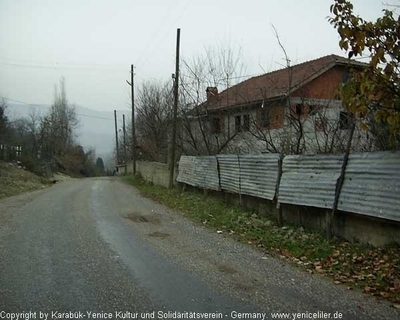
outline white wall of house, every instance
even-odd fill
[[[214,153],[259,153],[263,152],[300,153],[312,154],[317,153],[339,153],[344,151],[350,134],[351,122],[347,123],[342,119],[344,110],[339,100],[333,101],[306,101],[294,98],[290,103],[303,102],[314,107],[313,112],[300,120],[301,124],[302,136],[298,143],[300,133],[298,121],[289,120],[290,109],[286,106],[284,125],[281,129],[260,129],[256,109],[247,109],[243,108],[217,114],[210,114],[200,120],[194,118],[191,123],[192,133],[198,141],[198,145],[206,151],[204,140],[204,135],[212,150],[217,150],[229,139],[229,143],[223,150]],[[370,151],[374,149],[368,133],[361,130],[358,121],[352,143],[352,151]],[[221,133],[214,133],[212,121],[212,117],[220,117],[222,125]],[[236,117],[240,117],[240,130],[237,132],[238,126]],[[300,143],[299,148],[296,147]]]

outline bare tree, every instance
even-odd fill
[[[75,130],[78,125],[78,121],[74,106],[70,105],[67,99],[64,79],[60,79],[59,87],[55,86],[54,102],[49,111],[46,115],[42,117],[33,109],[30,110],[29,117],[21,118],[11,121],[7,121],[7,139],[6,143],[12,146],[22,147],[22,152],[18,148],[18,158],[27,169],[39,174],[50,175],[54,172],[61,171],[74,176],[91,176],[96,175],[94,150],[85,151],[82,146],[78,145],[75,141]]]
[[[256,113],[252,113],[252,122],[251,133],[254,139],[248,141],[249,147],[262,148],[267,152],[277,152],[285,154],[324,153],[330,153],[345,152],[351,126],[355,119],[349,114],[344,111],[340,101],[335,99],[333,91],[329,99],[310,99],[307,87],[299,88],[299,84],[308,79],[300,79],[297,73],[295,82],[293,78],[294,67],[291,66],[291,61],[280,39],[276,29],[272,26],[277,42],[283,53],[285,62],[285,67],[282,72],[286,71],[285,88],[277,87],[273,77],[265,77],[265,87],[258,88],[261,101]],[[360,151],[372,150],[371,142],[358,125],[353,136],[353,147]],[[278,107],[283,114],[283,121],[278,125],[273,123]],[[283,93],[277,100],[272,97],[268,97],[266,87],[273,91]],[[320,70],[315,70],[316,74]]]
[[[40,132],[40,143],[43,157],[50,158],[63,156],[74,143],[75,131],[79,123],[74,106],[69,104],[66,96],[65,83],[64,77],[60,81],[60,91],[55,85],[55,94],[54,101],[48,114],[42,118]]]
[[[171,124],[172,114],[173,98],[171,88],[168,83],[159,83],[153,82],[144,82],[138,90],[137,99],[136,103],[137,107],[136,127],[137,131],[137,140],[140,147],[141,158],[151,161],[167,162],[169,137]],[[128,136],[128,141],[132,138]],[[129,127],[127,132],[130,132]]]
[[[219,91],[226,89],[240,81],[244,68],[241,62],[240,48],[235,49],[231,47],[220,46],[219,48],[206,48],[205,53],[190,60],[182,58],[180,95],[181,99],[180,108],[181,119],[180,144],[182,151],[186,154],[195,154],[197,155],[206,154],[210,155],[220,153],[227,149],[230,143],[237,136],[237,132],[231,129],[231,116],[229,111],[224,111],[212,109],[209,101],[220,106],[229,101],[216,101]]]

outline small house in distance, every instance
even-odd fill
[[[366,64],[335,55],[330,55],[285,68],[248,79],[221,92],[215,87],[207,87],[207,100],[192,110],[189,124],[184,135],[185,154],[243,153],[280,152],[286,154],[336,153],[344,150],[352,123],[357,120],[352,118],[344,109],[338,93],[339,84],[348,81],[350,69],[362,69]],[[353,140],[353,149],[364,152],[374,147],[368,134],[357,127]]]

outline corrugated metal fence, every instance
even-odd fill
[[[220,181],[221,189],[227,191],[240,194],[240,176],[239,159],[239,155],[219,155],[217,156],[219,167],[220,177]]]
[[[200,188],[214,190],[219,191],[220,189],[219,177],[218,172],[217,157],[213,156],[193,157],[195,156],[182,156],[179,163],[179,174],[177,178],[177,181]]]
[[[283,168],[281,181],[279,189],[279,202],[284,203],[332,209],[334,200],[336,185],[339,178],[343,161],[343,156],[336,156],[332,155],[328,156],[324,155],[307,156],[291,155],[285,157],[283,161]]]
[[[375,153],[363,153],[350,155],[348,164],[346,169],[345,178],[339,199],[338,208],[340,210],[352,212],[391,220],[400,221],[400,152],[377,152]]]
[[[211,157],[195,157],[181,156],[177,181],[194,186],[214,190],[220,190],[272,200],[276,197],[276,191],[279,190],[278,201],[282,203],[332,209],[336,190],[343,162],[343,155],[287,156],[283,158],[282,177],[279,176],[281,155],[277,154],[264,154],[250,155],[219,155]],[[345,211],[391,220],[400,221],[400,152],[377,152],[371,153],[351,154],[346,168],[344,181],[339,199],[338,209]]]
[[[177,181],[197,187],[214,190],[222,190],[235,193],[253,196],[266,199],[273,200],[275,196],[277,184],[280,154],[261,154],[259,155],[226,155],[193,157],[191,156],[182,156],[180,160]]]
[[[252,155],[247,155],[239,156],[240,176],[240,189],[242,194],[249,195],[261,198],[272,200],[274,199],[276,193],[278,176],[280,155],[278,154]]]

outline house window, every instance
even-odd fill
[[[264,107],[264,108],[261,109],[261,115],[260,124],[262,128],[268,128],[270,124],[270,118],[269,109],[268,109]]]
[[[240,132],[241,130],[241,116],[239,115],[237,116],[235,116],[235,130],[236,132]]]
[[[327,104],[326,106],[320,105],[308,105],[308,115],[311,116],[315,116],[320,115],[326,113],[323,111],[330,107]]]
[[[211,131],[213,134],[217,134],[221,133],[222,129],[221,122],[221,118],[217,117],[213,117],[211,120]]]
[[[245,114],[244,116],[243,114],[243,131],[249,131],[250,129],[250,116],[249,114]]]
[[[341,113],[340,111],[339,124],[339,128],[343,130],[350,129],[352,123],[352,119],[351,115],[347,112],[342,111]]]
[[[296,104],[296,113],[297,115],[301,115],[304,114],[304,107],[306,107],[302,104]]]
[[[247,114],[242,115],[244,116],[240,115],[235,116],[235,128],[236,132],[249,131],[250,129],[250,116],[251,115]]]

